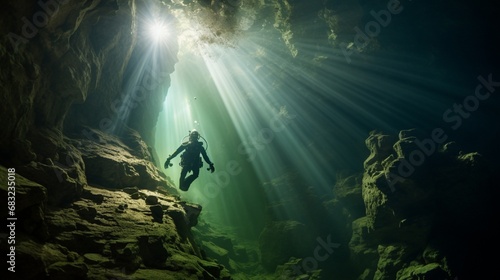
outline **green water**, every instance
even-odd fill
[[[356,35],[352,30],[337,30],[337,43],[326,40],[329,29],[318,23],[318,2],[306,9],[295,11],[293,35],[289,41],[270,22],[244,31],[233,47],[205,45],[201,54],[182,49],[156,129],[156,151],[161,163],[174,151],[191,129],[197,129],[208,142],[208,155],[215,164],[216,172],[212,174],[203,167],[200,176],[181,197],[204,206],[201,219],[222,233],[227,233],[237,242],[253,242],[251,248],[255,247],[266,226],[278,221],[299,221],[308,229],[289,245],[312,255],[319,238],[325,239],[333,233],[333,241],[342,244],[337,254],[331,254],[328,261],[335,260],[342,264],[348,256],[347,249],[350,236],[338,228],[350,228],[349,221],[339,219],[339,214],[330,212],[329,203],[335,203],[334,186],[349,176],[363,173],[363,161],[370,155],[364,142],[372,129],[395,135],[401,130],[415,127],[430,137],[434,128],[442,128],[449,140],[461,142],[465,149],[483,152],[487,157],[494,158],[494,154],[488,152],[498,137],[498,98],[471,99],[482,76],[485,80],[492,72],[494,81],[499,74],[493,71],[498,57],[491,59],[491,45],[482,43],[492,42],[492,37],[479,22],[459,16],[467,9],[455,7],[449,11],[444,3],[427,5],[405,1],[401,12],[392,14],[392,18],[362,50],[353,52],[347,58],[340,42]],[[355,27],[364,28],[375,19],[368,8],[361,12],[348,9],[349,4],[325,1],[326,10],[340,7],[338,13],[353,13],[352,17],[345,15],[339,18],[356,22]],[[173,182],[178,183],[180,170],[178,157],[166,172]],[[363,202],[349,210],[356,218],[364,215]],[[372,4],[372,11],[379,12],[387,6]],[[355,187],[362,180],[351,178],[348,185]],[[457,111],[457,106],[462,106],[466,112]]]

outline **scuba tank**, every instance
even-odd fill
[[[186,147],[185,151],[181,155],[181,159],[180,166],[190,166],[194,168],[200,168],[203,166],[203,162],[201,156],[199,156],[199,152],[198,147],[205,150],[205,153],[208,149],[208,143],[205,138],[200,135],[194,128],[192,131],[189,131],[189,134],[183,137],[181,141],[182,145],[185,146],[190,145],[192,142],[199,143],[198,139],[202,139],[206,146],[207,147],[203,146],[203,143],[197,144],[193,147]]]

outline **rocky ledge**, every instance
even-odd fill
[[[201,210],[201,206],[184,202],[160,189],[156,190],[146,190],[133,187],[112,190],[86,186],[80,198],[66,208],[47,206],[47,193],[44,187],[18,175],[16,192],[25,203],[17,205],[18,227],[16,231],[16,276],[20,279],[231,279],[228,270],[218,263],[204,258],[192,236],[191,227],[197,224],[197,220]],[[6,190],[2,189],[1,195],[6,196]],[[6,170],[2,170],[2,174],[7,174]],[[4,242],[1,247],[8,246]]]

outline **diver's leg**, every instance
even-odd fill
[[[181,171],[179,182],[179,187],[180,189],[186,191],[189,186],[186,188],[185,186],[187,177],[186,179],[186,176],[189,168],[183,167]]]
[[[186,192],[189,188],[192,182],[197,178],[198,178],[199,174],[199,168],[194,168],[192,171],[193,173],[185,179],[184,183],[185,185],[185,190]]]

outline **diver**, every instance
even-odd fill
[[[202,158],[201,160],[200,154],[209,166],[206,170],[210,170],[212,174],[215,170],[214,164],[210,160],[207,154],[202,142],[198,141],[200,137],[207,142],[204,138],[200,136],[199,132],[193,129],[189,134],[189,135],[184,138],[188,137],[188,140],[183,142],[172,155],[169,156],[164,164],[165,169],[173,165],[169,162],[184,150],[184,152],[181,156],[181,160],[180,165],[182,168],[180,176],[180,184],[179,188],[184,191],[188,190],[191,184],[199,175],[199,170],[203,165]],[[186,177],[188,172],[193,172],[190,176]]]

